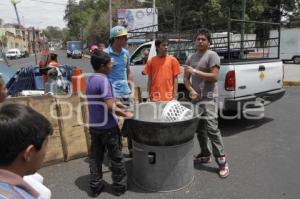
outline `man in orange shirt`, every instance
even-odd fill
[[[168,40],[164,38],[163,39],[159,39],[155,41],[156,50],[158,54],[152,58],[148,61],[144,70],[144,74],[148,76],[148,89],[150,101],[170,101],[176,99],[178,87],[177,81],[177,77],[180,73],[180,65],[176,58],[172,56],[167,54],[168,46]]]

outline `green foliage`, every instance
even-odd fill
[[[216,29],[226,31],[228,18],[241,19],[242,13],[242,0],[156,0],[156,5],[158,12],[159,30],[164,31],[181,31],[199,27],[204,27],[212,30]],[[68,0],[64,18],[67,23],[68,30],[63,37],[69,40],[83,40],[85,44],[89,44],[101,42],[107,43],[109,35],[109,25],[108,0],[80,0],[78,4],[76,0]],[[299,19],[299,0],[246,0],[246,8],[245,19],[262,21],[279,22],[281,15],[286,19]],[[120,8],[152,7],[152,0],[145,0],[143,3],[136,0],[112,0],[113,25],[117,24],[116,10]],[[264,27],[254,27],[253,24],[246,24],[246,33],[257,33],[266,34],[259,31]],[[241,23],[232,24],[232,31],[238,31],[241,29]]]
[[[1,35],[0,38],[0,47],[6,47],[7,45],[7,41],[8,43],[7,37],[5,35]]]
[[[43,30],[43,32],[48,39],[49,40],[57,39],[61,39],[63,38],[63,34],[62,30],[59,27],[49,26],[47,28]]]

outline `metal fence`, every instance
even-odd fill
[[[230,62],[251,60],[272,59],[279,59],[280,33],[280,23],[267,22],[261,21],[247,21],[236,19],[228,19],[227,24],[227,29],[224,31],[224,26],[220,27],[213,27],[211,31],[211,49],[217,52],[221,58],[223,62]],[[182,63],[191,53],[195,52],[195,38],[198,32],[201,27],[175,32],[167,32],[159,30],[154,32],[151,30],[156,30],[160,27],[157,25],[153,26],[149,26],[129,31],[128,39],[131,41],[128,46],[131,53],[136,47],[143,43],[159,38],[164,37],[169,39],[169,53],[174,55]],[[279,34],[270,34],[270,32],[275,30]]]

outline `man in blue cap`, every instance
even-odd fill
[[[129,107],[132,105],[133,101],[131,95],[131,89],[134,89],[132,85],[130,89],[130,86],[133,82],[133,78],[131,74],[130,67],[130,58],[128,50],[124,48],[127,43],[127,36],[128,32],[126,28],[122,26],[116,26],[111,29],[110,34],[110,45],[104,51],[109,54],[113,61],[112,72],[108,76],[108,78],[112,84],[113,89],[117,99]],[[132,146],[131,137],[132,136],[128,135],[128,148],[131,157],[132,155]]]

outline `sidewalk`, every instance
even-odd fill
[[[300,86],[300,65],[298,64],[291,64],[287,63],[285,64],[284,65],[284,86]]]

